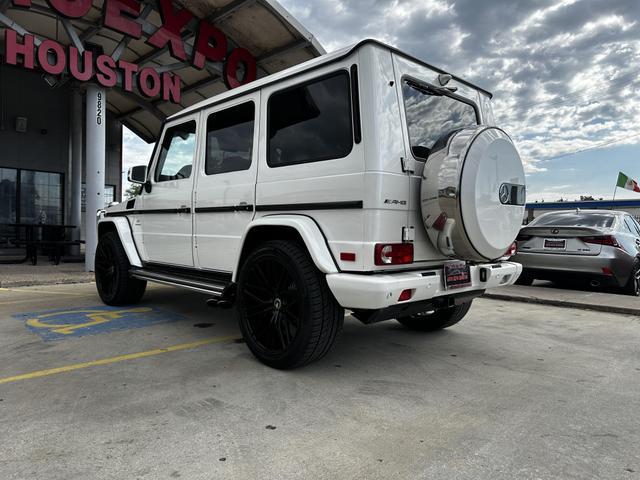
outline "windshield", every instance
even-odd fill
[[[421,86],[413,82],[405,80],[402,86],[410,142],[413,154],[419,159],[426,160],[430,151],[439,138],[456,130],[469,126],[478,125],[478,120],[475,108],[471,105],[448,95],[441,93],[439,89],[433,89],[427,86]]]
[[[580,213],[571,212],[571,213],[564,212],[566,213],[555,213],[546,215],[532,222],[531,226],[578,226],[587,227],[608,228],[612,227],[615,216],[608,214]]]

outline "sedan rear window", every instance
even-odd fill
[[[585,227],[608,228],[612,227],[615,218],[613,215],[605,214],[581,213],[557,213],[546,215],[535,220],[530,226],[580,226]]]

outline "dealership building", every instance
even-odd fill
[[[86,265],[91,270],[97,240],[95,212],[111,202],[122,200],[121,180],[123,171],[122,142],[124,125],[148,142],[156,141],[165,118],[202,100],[323,54],[323,49],[311,34],[274,0],[0,0],[0,246],[9,247],[18,225],[39,224],[69,226],[69,236],[86,242]]]

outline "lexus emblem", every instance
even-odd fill
[[[559,229],[553,229],[552,232],[552,234],[556,235],[560,233]]]
[[[502,184],[499,190],[499,198],[501,203],[506,205],[510,203],[511,197],[511,190],[510,185],[506,184]]]

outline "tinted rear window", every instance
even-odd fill
[[[536,220],[530,226],[578,226],[589,227],[608,228],[612,227],[615,218],[613,215],[599,214],[573,213],[559,213],[555,214],[550,214]]]
[[[471,105],[451,96],[437,93],[410,81],[404,80],[402,86],[403,95],[410,141],[413,153],[416,158],[425,160],[431,150],[439,139],[447,134],[465,127],[477,125],[478,119],[475,108]]]

